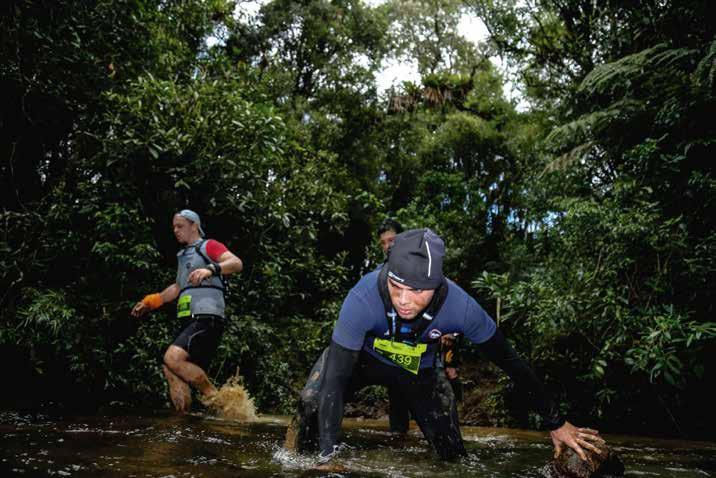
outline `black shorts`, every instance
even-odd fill
[[[181,348],[189,354],[189,360],[197,365],[205,371],[207,370],[209,365],[215,354],[225,327],[225,319],[213,316],[206,316],[193,318],[188,324],[178,335],[172,344]]]

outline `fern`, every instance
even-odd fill
[[[703,91],[704,94],[711,98],[713,98],[716,87],[716,39],[710,45],[709,51],[703,59],[699,63],[694,75],[695,83],[697,88]]]
[[[590,99],[623,97],[639,90],[650,83],[662,83],[664,79],[673,82],[673,75],[682,75],[686,65],[694,56],[696,50],[684,49],[670,49],[664,44],[660,44],[653,47],[625,57],[614,62],[598,66],[586,76],[579,88],[578,92]],[[650,93],[660,93],[648,88],[644,91],[647,97]]]
[[[616,125],[622,125],[627,124],[644,112],[644,103],[638,100],[624,99],[614,103],[607,108],[586,114],[571,122],[554,129],[546,139],[548,145],[558,151],[567,148],[579,148],[608,129],[612,128]]]
[[[685,104],[685,98],[691,94],[689,76],[693,70],[693,78],[697,86],[712,91],[716,72],[714,61],[716,57],[716,41],[705,56],[699,63],[695,72],[693,68],[697,61],[697,50],[681,48],[671,48],[663,43],[628,56],[611,63],[598,66],[585,77],[578,90],[590,111],[574,120],[553,130],[547,138],[547,145],[555,151],[567,151],[547,165],[544,172],[565,169],[588,156],[603,138],[611,137],[611,144],[620,144],[614,139],[625,136],[618,131],[628,132],[642,120],[666,117],[668,121],[659,121],[666,127],[671,119],[679,116],[670,114],[674,105]]]

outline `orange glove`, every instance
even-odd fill
[[[142,299],[142,303],[148,307],[149,309],[154,310],[162,306],[163,305],[163,301],[159,293],[156,293],[147,295]]]

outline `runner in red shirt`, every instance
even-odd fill
[[[178,265],[176,281],[161,292],[147,295],[133,307],[131,314],[136,317],[142,316],[166,303],[177,299],[177,317],[187,322],[181,332],[165,352],[163,370],[169,385],[170,396],[176,410],[183,413],[189,411],[191,400],[190,383],[206,398],[210,398],[218,392],[206,375],[205,371],[214,355],[225,327],[225,287],[224,276],[240,272],[243,267],[242,261],[222,243],[212,239],[204,240],[199,215],[190,210],[182,210],[173,217],[173,229],[176,239],[184,247],[177,253]]]

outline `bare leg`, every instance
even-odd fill
[[[200,367],[193,363],[188,361],[189,355],[185,350],[175,345],[170,345],[164,356],[164,361],[170,372],[171,372],[184,382],[192,385],[201,393],[207,397],[213,396],[217,393],[217,389],[209,380],[206,374]]]
[[[169,387],[170,398],[177,412],[185,413],[188,412],[191,405],[191,393],[188,384],[175,375],[165,364],[163,367],[163,372],[167,380]]]

